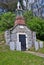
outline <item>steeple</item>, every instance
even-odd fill
[[[15,22],[15,26],[21,24],[19,25],[24,25],[25,23],[25,22],[24,18],[22,14],[23,14],[23,10],[19,1],[18,2],[16,12],[17,13]]]
[[[23,12],[23,10],[19,1],[18,0],[16,12],[17,16],[22,16]]]
[[[17,9],[20,9],[21,5],[19,1],[18,1],[17,5]]]

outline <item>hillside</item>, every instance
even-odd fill
[[[5,46],[6,48],[5,44],[4,33],[0,33],[0,51],[4,50]]]
[[[12,51],[8,48],[10,47],[5,45],[4,37],[4,33],[1,33],[0,36],[0,65],[44,65],[44,58],[33,55],[29,53],[26,53],[22,51],[23,52],[17,51]],[[38,62],[38,60],[39,60],[39,61]]]
[[[34,55],[23,52],[15,51],[11,51],[10,50],[6,51],[0,52],[0,65],[44,65],[44,58],[39,57]]]
[[[1,31],[0,36],[0,65],[44,65],[44,58],[33,55],[30,53],[26,53],[22,51],[23,52],[17,51],[12,51],[8,48],[10,47],[5,44],[4,36],[4,32],[2,33]],[[38,60],[39,60],[39,61],[38,62]]]

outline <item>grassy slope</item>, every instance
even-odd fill
[[[0,43],[3,43],[1,44],[0,45],[0,65],[44,65],[44,58],[38,57],[31,54],[30,54],[23,52],[14,51],[10,51],[8,46],[5,45],[5,43],[3,33],[1,33],[0,36]]]
[[[9,51],[9,50],[5,52],[0,52],[0,65],[44,65],[44,58],[38,57],[31,54],[26,53],[22,52],[14,51]]]

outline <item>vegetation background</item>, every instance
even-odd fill
[[[37,17],[33,16],[32,12],[30,11],[28,11],[23,14],[23,15],[25,19],[26,23],[26,24],[31,30],[35,31],[37,35],[37,39],[43,40],[44,42],[44,19]],[[6,13],[2,13],[4,14],[0,15],[0,32],[4,31],[13,27],[14,25],[16,14],[12,12],[8,12]]]

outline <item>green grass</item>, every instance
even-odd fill
[[[8,46],[5,45],[4,36],[3,38],[3,34],[4,33],[0,34],[0,39],[1,37],[0,42],[1,43],[3,44],[0,44],[0,65],[44,65],[44,58],[33,55],[28,53],[16,51],[10,51]],[[2,43],[2,41],[3,41],[3,42]]]
[[[44,54],[44,48],[42,48],[37,51]]]
[[[39,57],[34,55],[23,52],[15,51],[11,51],[9,50],[5,52],[3,51],[4,52],[0,52],[0,65],[44,65],[44,58]]]

